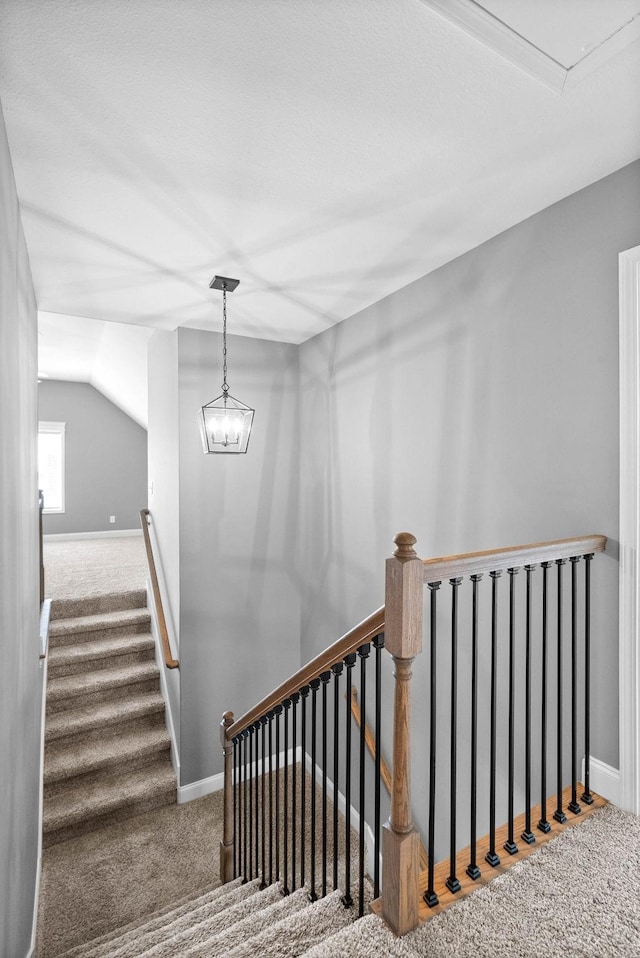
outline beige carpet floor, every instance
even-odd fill
[[[54,599],[66,599],[133,591],[145,588],[147,570],[144,543],[142,535],[70,540],[45,540],[43,548],[45,572],[45,595]]]
[[[576,827],[568,830],[505,874],[402,939],[396,940],[377,917],[371,915],[308,952],[308,958],[391,956],[399,958],[577,958],[640,958],[640,819],[609,805]]]
[[[218,885],[219,843],[221,839],[222,793],[217,793],[187,804],[167,806],[46,849],[43,854],[38,931],[37,958],[51,958],[79,944],[149,915],[165,906]]]

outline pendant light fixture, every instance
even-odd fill
[[[223,375],[222,394],[201,408],[198,418],[204,454],[221,453],[246,453],[255,411],[231,396],[227,382],[226,298],[227,292],[233,292],[239,284],[239,280],[216,275],[209,285],[211,289],[223,290]]]

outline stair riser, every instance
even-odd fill
[[[102,724],[95,728],[80,727],[71,731],[58,731],[54,734],[50,732],[45,733],[45,744],[54,742],[63,746],[71,746],[75,744],[86,743],[103,740],[105,735],[118,735],[138,729],[153,728],[164,725],[164,709],[160,707],[157,711],[127,719]]]
[[[99,614],[146,607],[146,590],[137,590],[129,592],[78,599],[53,599],[51,619],[56,619]]]
[[[46,822],[43,828],[43,848],[81,836],[104,826],[114,824],[163,806],[175,803],[176,797],[174,788],[163,792],[157,792],[153,797],[128,805],[124,805],[106,814],[84,818],[80,821],[54,829],[47,829]]]
[[[153,660],[155,655],[154,647],[152,643],[149,647],[132,652],[116,653],[100,658],[94,658],[84,661],[57,663],[52,657],[49,661],[48,674],[52,677],[87,673],[108,668],[119,667]]]
[[[89,641],[98,641],[128,634],[135,634],[148,633],[150,629],[150,618],[145,616],[140,622],[127,623],[117,626],[109,626],[92,630],[56,632],[50,632],[49,643],[50,648],[57,648],[63,646],[78,644]]]
[[[45,761],[44,792],[45,800],[56,798],[69,789],[81,785],[88,788],[96,786],[112,779],[115,771],[125,781],[128,774],[163,759],[169,760],[170,746],[168,742],[164,747],[152,747],[148,751],[142,750],[134,756],[123,758],[100,767],[89,769],[85,767],[69,768],[64,776],[56,781],[48,780]]]
[[[130,684],[123,684],[109,689],[93,690],[73,696],[67,695],[63,697],[52,696],[50,690],[47,702],[47,715],[70,709],[78,708],[82,706],[116,701],[134,695],[143,694],[147,692],[159,692],[159,675],[141,682]]]

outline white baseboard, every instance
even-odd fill
[[[592,757],[590,761],[590,789],[614,804],[619,805],[621,797],[621,783],[619,770],[614,768],[603,762]],[[585,763],[583,758],[582,767],[582,782],[584,778]]]
[[[207,778],[182,786],[178,787],[178,804],[182,804],[215,792],[221,790],[224,785],[224,773],[219,773]],[[302,758],[302,751],[300,746],[296,746],[295,755],[291,748],[287,753],[289,764],[293,762],[300,762]],[[280,768],[283,768],[285,761],[285,754],[284,751],[279,754],[279,760]],[[262,774],[262,761],[258,760],[258,775]],[[272,764],[275,768],[275,757]]]
[[[222,790],[224,786],[224,773],[219,773],[207,778],[182,786],[178,786],[177,793],[177,804],[183,804],[216,792]]]
[[[142,529],[126,529],[124,530],[114,530],[87,532],[52,534],[47,534],[43,535],[43,541],[53,541],[76,540],[115,537],[129,537],[142,535]]]

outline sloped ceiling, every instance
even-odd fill
[[[98,390],[144,428],[148,426],[147,389],[147,343],[153,332],[152,328],[94,320],[80,317],[38,312],[38,355],[39,375],[48,379],[87,382]]]
[[[106,0],[4,0],[0,8],[0,88],[39,306],[44,311],[168,329],[181,325],[220,329],[220,296],[207,288],[214,272],[241,279],[229,305],[231,332],[299,343],[545,207],[640,156],[640,46],[633,38],[561,95],[422,0]],[[546,0],[521,0],[543,22]],[[562,28],[570,35],[579,16]]]

